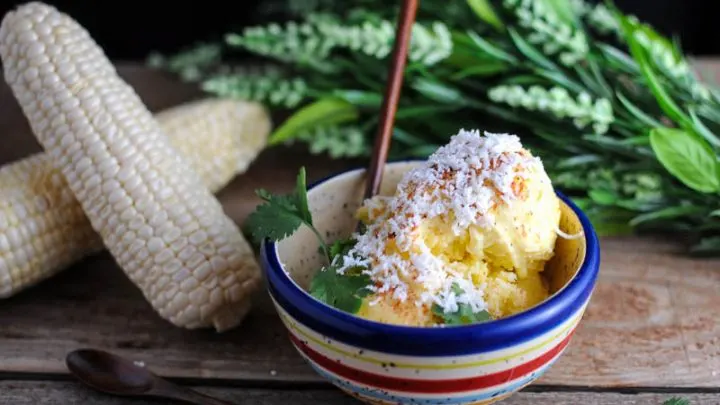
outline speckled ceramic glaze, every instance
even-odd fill
[[[306,292],[313,274],[323,264],[314,235],[305,227],[281,243],[265,243],[262,248],[262,261],[267,274],[268,288],[281,318],[289,332],[291,341],[316,372],[350,394],[370,403],[383,404],[487,404],[505,398],[537,379],[561,356],[581,318],[591,295],[599,269],[599,245],[593,229],[584,214],[565,197],[558,194],[563,203],[561,229],[569,235],[584,231],[584,237],[577,239],[558,239],[555,256],[544,270],[553,294],[539,305],[513,316],[478,325],[431,328],[397,326],[369,321],[330,307],[316,300]],[[340,174],[315,184],[309,192],[309,201],[316,227],[330,240],[349,235],[355,223],[353,216],[360,203],[364,186],[362,168]],[[403,174],[418,162],[402,162],[387,165],[381,194],[392,194]]]

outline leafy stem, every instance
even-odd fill
[[[307,191],[306,172],[305,168],[301,167],[297,178],[294,192],[286,195],[273,195],[264,189],[260,189],[255,192],[265,203],[258,206],[254,212],[250,214],[245,223],[245,227],[252,236],[256,243],[260,243],[265,240],[280,241],[290,236],[304,223],[316,236],[323,252],[329,263],[332,261],[330,249],[323,239],[319,231],[315,228],[307,199]]]

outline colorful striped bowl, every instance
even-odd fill
[[[292,236],[278,243],[265,243],[261,250],[262,262],[267,274],[268,289],[278,312],[289,332],[292,343],[317,373],[348,393],[368,403],[381,404],[486,404],[500,400],[523,388],[541,376],[563,353],[586,308],[597,278],[599,266],[599,244],[593,228],[584,214],[563,195],[558,194],[563,203],[561,230],[571,234],[584,231],[583,239],[558,239],[555,257],[548,263],[545,272],[553,294],[541,304],[513,316],[477,325],[430,328],[398,326],[369,321],[335,309],[316,300],[306,292],[313,274],[323,264],[315,237],[305,226]],[[309,191],[309,202],[316,227],[330,240],[348,236],[355,225],[354,214],[362,198],[364,169],[359,169],[342,173],[315,184]],[[381,194],[391,194],[404,173],[418,162],[400,162],[387,164]]]

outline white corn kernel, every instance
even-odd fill
[[[129,85],[117,76],[111,63],[85,30],[70,17],[43,3],[31,2],[8,13],[0,26],[0,52],[8,83],[19,101],[36,137],[45,148],[53,152],[52,165],[61,170],[92,226],[100,235],[111,254],[160,315],[176,325],[187,328],[212,327],[220,331],[237,326],[245,317],[252,289],[259,287],[260,275],[253,253],[234,222],[224,214],[222,207],[202,182],[201,178],[171,144],[162,129]],[[178,286],[191,297],[186,306],[177,307],[177,300],[167,302],[164,291],[177,287],[178,283],[155,266],[180,257],[155,236],[155,229],[163,226],[152,221],[163,210],[172,211],[167,220],[169,225],[176,226],[172,218],[183,212],[190,212],[193,221],[181,228],[184,233],[196,232],[195,241],[205,228],[218,228],[235,250],[224,259],[229,263],[223,274],[212,275],[225,283],[202,283],[192,274],[219,253],[208,255],[196,251],[176,274],[190,273]],[[136,241],[130,242],[120,234],[124,229],[119,223],[124,212],[112,207],[126,195],[145,204],[140,208],[135,203],[135,214],[126,222],[144,244],[131,260],[125,252],[136,247]],[[137,159],[122,160],[110,153],[121,140],[140,145]],[[134,167],[143,186],[128,190],[125,184],[115,178],[123,167]],[[191,298],[209,298],[206,285],[224,289],[223,302],[213,307]],[[48,22],[40,22],[44,17],[69,35],[60,40],[44,34]],[[124,99],[126,115],[112,110],[113,98],[118,102]],[[64,55],[68,60],[51,62],[46,49],[57,48],[53,55]],[[85,182],[98,174],[102,177],[102,184],[88,188]],[[37,120],[38,111],[51,118],[51,126]],[[74,142],[58,142],[72,130]],[[105,219],[100,213],[110,206],[112,213]],[[24,73],[31,68],[39,72],[39,77]],[[72,152],[77,157],[69,162],[63,157]],[[215,242],[211,235],[206,243],[211,247]],[[14,235],[9,233],[10,242],[15,244]],[[161,201],[174,201],[172,206]],[[57,69],[43,69],[49,65]]]
[[[66,180],[51,163],[52,155],[63,164],[69,164],[72,160],[58,149],[34,155],[0,168],[0,189],[4,196],[0,203],[0,260],[6,258],[22,249],[21,245],[11,245],[7,237],[9,229],[18,228],[33,240],[27,244],[27,262],[19,261],[18,268],[0,267],[0,298],[10,297],[50,277],[86,256],[103,249],[101,239],[92,229],[80,205],[68,188]],[[174,147],[189,161],[211,191],[215,192],[222,188],[237,174],[243,172],[261,148],[269,129],[269,119],[262,107],[256,104],[233,100],[206,99],[181,105],[158,113],[156,117]],[[187,245],[187,238],[182,236],[179,225],[192,222],[192,217],[185,212],[177,218],[178,224],[169,235],[162,237],[176,253]],[[120,161],[132,159],[135,149],[127,139],[114,137],[117,141],[109,151]],[[118,170],[115,178],[130,191],[142,184],[133,166]],[[127,196],[111,208],[122,212],[120,220],[127,223],[135,214],[132,200]],[[70,133],[67,145],[69,153],[82,157],[82,147]],[[94,174],[84,182],[87,189],[101,186],[101,174]],[[61,115],[51,121],[38,112],[47,125],[65,125]],[[129,243],[139,237],[130,230],[121,237]],[[217,240],[224,245],[218,252],[227,256],[232,248]],[[53,70],[43,66],[33,68],[44,75]],[[126,256],[131,259],[140,246],[131,247]],[[83,102],[83,106],[97,108],[99,101]],[[68,93],[67,97],[57,99],[61,104],[74,99]],[[70,173],[69,181],[78,182],[78,178]],[[28,92],[21,100],[33,100]],[[20,274],[16,278],[9,274]]]

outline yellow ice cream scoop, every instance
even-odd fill
[[[477,131],[460,131],[447,145],[439,149],[423,164],[407,173],[392,196],[379,196],[365,201],[357,214],[366,225],[366,231],[357,237],[357,243],[350,254],[366,258],[374,292],[366,298],[358,315],[375,321],[416,326],[430,326],[443,322],[437,313],[454,313],[464,306],[475,311],[487,311],[493,318],[504,317],[535,305],[548,297],[548,288],[541,274],[547,261],[552,258],[561,214],[559,200],[540,160],[522,146],[518,137],[504,134],[481,134]]]

